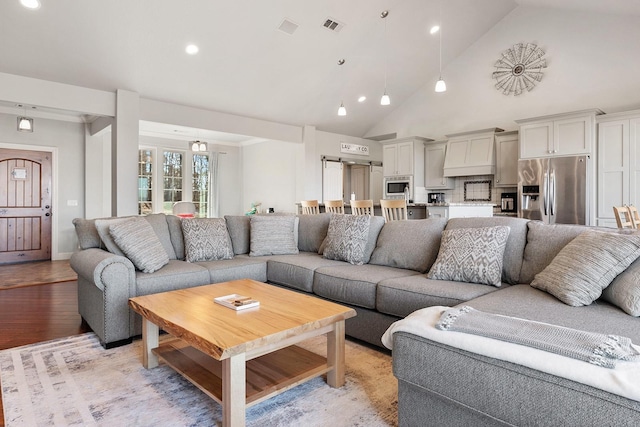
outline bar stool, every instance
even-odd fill
[[[402,220],[408,220],[406,201],[402,199],[381,199],[380,202],[382,210],[382,214],[386,222]]]
[[[343,200],[328,200],[324,202],[325,208],[325,212],[332,213],[340,214],[344,214],[344,204]]]
[[[374,216],[373,200],[352,200],[350,203],[352,215],[365,215]]]
[[[319,214],[319,205],[318,200],[302,200],[301,203],[302,210],[302,214]]]

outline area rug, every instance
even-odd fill
[[[29,286],[65,282],[77,280],[77,275],[71,268],[69,264],[69,260],[59,260],[55,261],[44,261],[2,265],[0,275],[0,290]]]
[[[120,425],[139,426],[206,426],[221,425],[222,413],[220,405],[211,399],[165,364],[148,371],[141,366],[141,341],[104,351],[93,332],[82,335],[0,351],[0,376],[6,426],[83,426],[87,425],[108,426]],[[346,385],[337,389],[329,387],[321,376],[246,410],[247,426],[397,426],[397,382],[391,371],[391,357],[387,354],[352,341],[346,341]],[[324,355],[325,337],[318,337],[301,344],[308,349]]]

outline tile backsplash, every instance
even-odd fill
[[[495,187],[495,177],[492,175],[481,175],[477,176],[455,177],[455,188],[451,190],[427,190],[423,187],[417,187],[415,190],[415,201],[421,203],[427,201],[427,193],[432,192],[444,192],[446,203],[462,203],[466,202],[464,195],[465,182],[473,182],[475,183],[467,185],[467,199],[474,199],[487,198],[489,189],[491,194],[490,201],[485,202],[495,204],[499,211],[501,194],[505,192],[517,192],[517,187]],[[480,184],[475,182],[483,182],[484,181],[490,181],[490,184]]]

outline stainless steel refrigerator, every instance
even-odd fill
[[[589,155],[580,156],[530,159],[518,161],[518,217],[534,220],[540,220],[548,224],[586,224],[588,219],[589,175],[591,169],[589,164],[590,160]]]

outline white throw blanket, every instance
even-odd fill
[[[394,332],[404,331],[450,346],[489,357],[514,363],[584,384],[640,402],[640,362],[619,361],[615,369],[611,369],[593,365],[589,363],[533,348],[489,338],[460,332],[443,331],[436,329],[435,325],[440,319],[441,313],[451,307],[436,306],[419,310],[391,325],[382,338],[383,344],[391,350],[393,342],[392,337]],[[636,350],[640,351],[640,347],[634,346]]]

